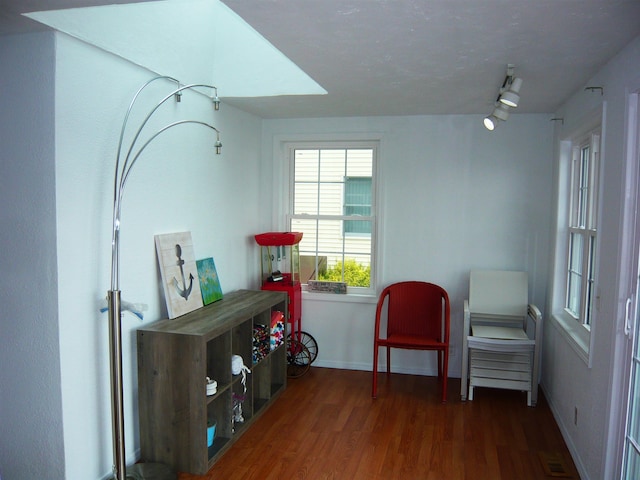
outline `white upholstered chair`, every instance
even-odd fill
[[[487,387],[519,390],[527,392],[527,406],[535,406],[537,401],[540,354],[542,343],[542,320],[540,310],[534,305],[528,303],[528,278],[526,272],[501,271],[471,271],[470,276],[469,299],[464,301],[464,315],[462,361],[461,396],[462,400],[473,400],[474,387]]]

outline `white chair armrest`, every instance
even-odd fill
[[[542,315],[537,306],[533,304],[528,304],[528,316],[532,321],[532,322],[535,327],[535,331],[534,335],[535,343],[533,365],[533,379],[534,385],[532,389],[532,405],[535,406],[537,402],[537,386],[539,382],[541,363],[542,336],[543,328]]]
[[[528,310],[529,316],[530,316],[535,319],[536,323],[543,318],[540,311],[536,305],[532,304],[528,304]]]

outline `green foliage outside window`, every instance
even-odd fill
[[[345,281],[349,287],[370,287],[370,281],[371,267],[362,265],[358,263],[353,259],[347,259],[344,264],[344,280],[342,276],[343,270],[343,265],[341,261],[332,267],[327,268],[325,272],[320,272],[317,280],[327,281]]]

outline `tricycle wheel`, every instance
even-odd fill
[[[297,340],[287,337],[287,377],[292,378],[298,378],[305,374],[310,369],[311,363],[311,355],[308,348],[303,344]]]

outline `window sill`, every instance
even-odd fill
[[[359,303],[368,304],[377,303],[377,297],[373,295],[351,294],[318,293],[303,291],[302,293],[304,301],[324,301],[350,303]]]
[[[558,312],[551,315],[551,322],[573,349],[589,368],[591,367],[590,356],[590,332],[574,319],[564,312]]]

